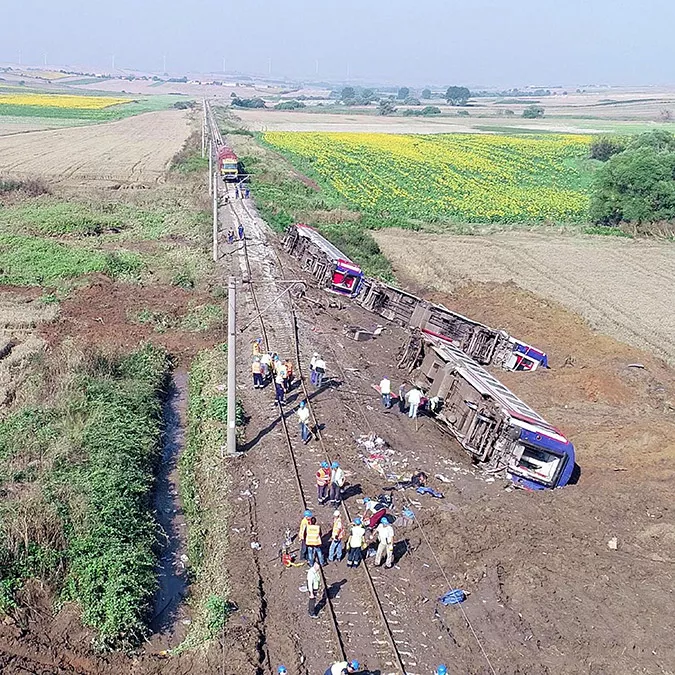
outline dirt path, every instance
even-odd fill
[[[598,330],[675,363],[675,312],[672,307],[675,294],[675,247],[672,243],[623,239],[615,237],[559,237],[526,233],[508,233],[485,237],[470,237],[415,234],[381,229],[375,235],[378,243],[397,269],[422,287],[451,292],[466,281],[491,282],[515,282],[518,286],[561,303],[585,318]]]
[[[144,114],[109,123],[90,126],[33,132],[9,136],[0,136],[0,173],[13,176],[48,176],[52,181],[75,182],[98,180],[113,182],[156,182],[162,179],[170,161],[186,140],[191,130],[188,114],[184,111],[170,110]]]

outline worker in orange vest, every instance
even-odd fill
[[[319,469],[316,474],[317,494],[317,499],[319,504],[323,504],[328,500],[331,482],[331,471],[328,462],[322,461]]]
[[[343,548],[343,541],[345,533],[345,529],[342,522],[340,510],[335,510],[332,530],[331,534],[328,558],[328,562],[340,562],[342,558]]]
[[[322,535],[320,525],[317,525],[316,518],[312,516],[309,520],[309,522],[306,527],[305,537],[309,564],[313,566],[315,558],[318,558],[319,563],[322,567],[324,564],[324,557],[322,549]]]
[[[302,560],[307,560],[307,554],[306,531],[309,521],[313,514],[310,510],[305,510],[300,524],[298,538],[300,542],[301,549],[300,552],[300,556]]]

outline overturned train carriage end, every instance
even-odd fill
[[[295,258],[300,260],[302,267],[312,275],[323,287],[332,292],[350,297],[354,297],[359,294],[364,279],[364,275],[360,267],[341,252],[314,229],[306,225],[298,224],[289,228],[283,243],[285,250]]]
[[[422,364],[415,374],[416,383],[425,391],[433,406],[436,419],[446,427],[477,462],[494,471],[505,470],[514,482],[529,489],[561,488],[571,480],[575,464],[574,447],[568,439],[471,358],[455,347],[436,341],[426,341]]]

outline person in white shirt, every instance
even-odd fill
[[[390,381],[387,377],[383,377],[380,383],[380,391],[382,403],[385,408],[388,409],[391,407],[391,385]]]
[[[312,385],[315,385],[316,381],[316,375],[315,366],[316,362],[320,357],[318,353],[314,353],[310,361],[309,370],[310,368],[310,380]]]
[[[311,437],[311,432],[309,426],[310,413],[305,401],[301,401],[296,414],[298,418],[301,432],[301,437],[304,443],[307,444]]]
[[[318,560],[316,560],[309,569],[307,573],[307,587],[309,595],[308,608],[309,617],[318,618],[318,615],[316,611],[316,603],[320,594],[321,584],[321,578],[320,565]]]
[[[333,506],[337,507],[341,501],[341,490],[345,482],[345,475],[343,470],[337,461],[333,461],[331,465],[331,481],[329,498]]]
[[[377,566],[381,565],[382,559],[386,552],[386,558],[385,567],[390,569],[393,565],[393,550],[394,530],[388,520],[383,519],[377,527],[376,530],[379,542],[377,549],[375,560],[375,565]]]
[[[422,398],[422,392],[415,387],[409,391],[406,395],[406,399],[409,405],[409,418],[414,420],[417,416],[418,408]]]
[[[362,560],[362,552],[365,547],[365,536],[366,532],[360,517],[356,517],[353,522],[348,541],[348,558],[347,567],[358,567]]]
[[[350,675],[357,672],[360,667],[359,661],[353,660],[347,662],[337,662],[333,664],[325,671],[324,675]]]
[[[326,364],[324,360],[319,356],[316,360],[314,365],[315,381],[314,383],[317,388],[320,388],[326,371]]]

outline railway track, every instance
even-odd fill
[[[295,410],[277,402],[280,424],[290,468],[293,474],[298,499],[303,509],[310,508],[316,511],[314,474],[321,459],[331,461],[331,454],[321,434],[321,425],[311,401],[312,393],[308,390],[302,369],[297,317],[289,286],[293,280],[286,280],[281,262],[273,248],[268,243],[261,223],[242,200],[232,199],[232,187],[217,180],[217,188],[223,196],[229,196],[226,205],[236,225],[244,224],[246,238],[240,248],[240,266],[247,293],[265,348],[293,358],[298,365],[297,372],[301,395],[296,398],[308,402],[321,452],[321,458],[303,451],[304,447],[290,431],[287,419]],[[382,603],[377,584],[378,578],[365,563],[352,573],[347,584],[343,588],[342,570],[330,566],[322,568],[327,610],[322,614],[329,619],[338,659],[351,658],[358,644],[367,639],[370,645],[370,667],[388,673],[415,675],[418,660],[414,655],[414,645],[404,637],[400,617],[391,616],[389,601]],[[223,141],[211,110],[207,105],[207,122],[212,139],[218,148]],[[355,515],[343,501],[342,508],[349,523]],[[330,522],[328,515],[322,515],[321,520]],[[332,508],[324,507],[329,515]],[[337,586],[338,592],[329,591]]]

